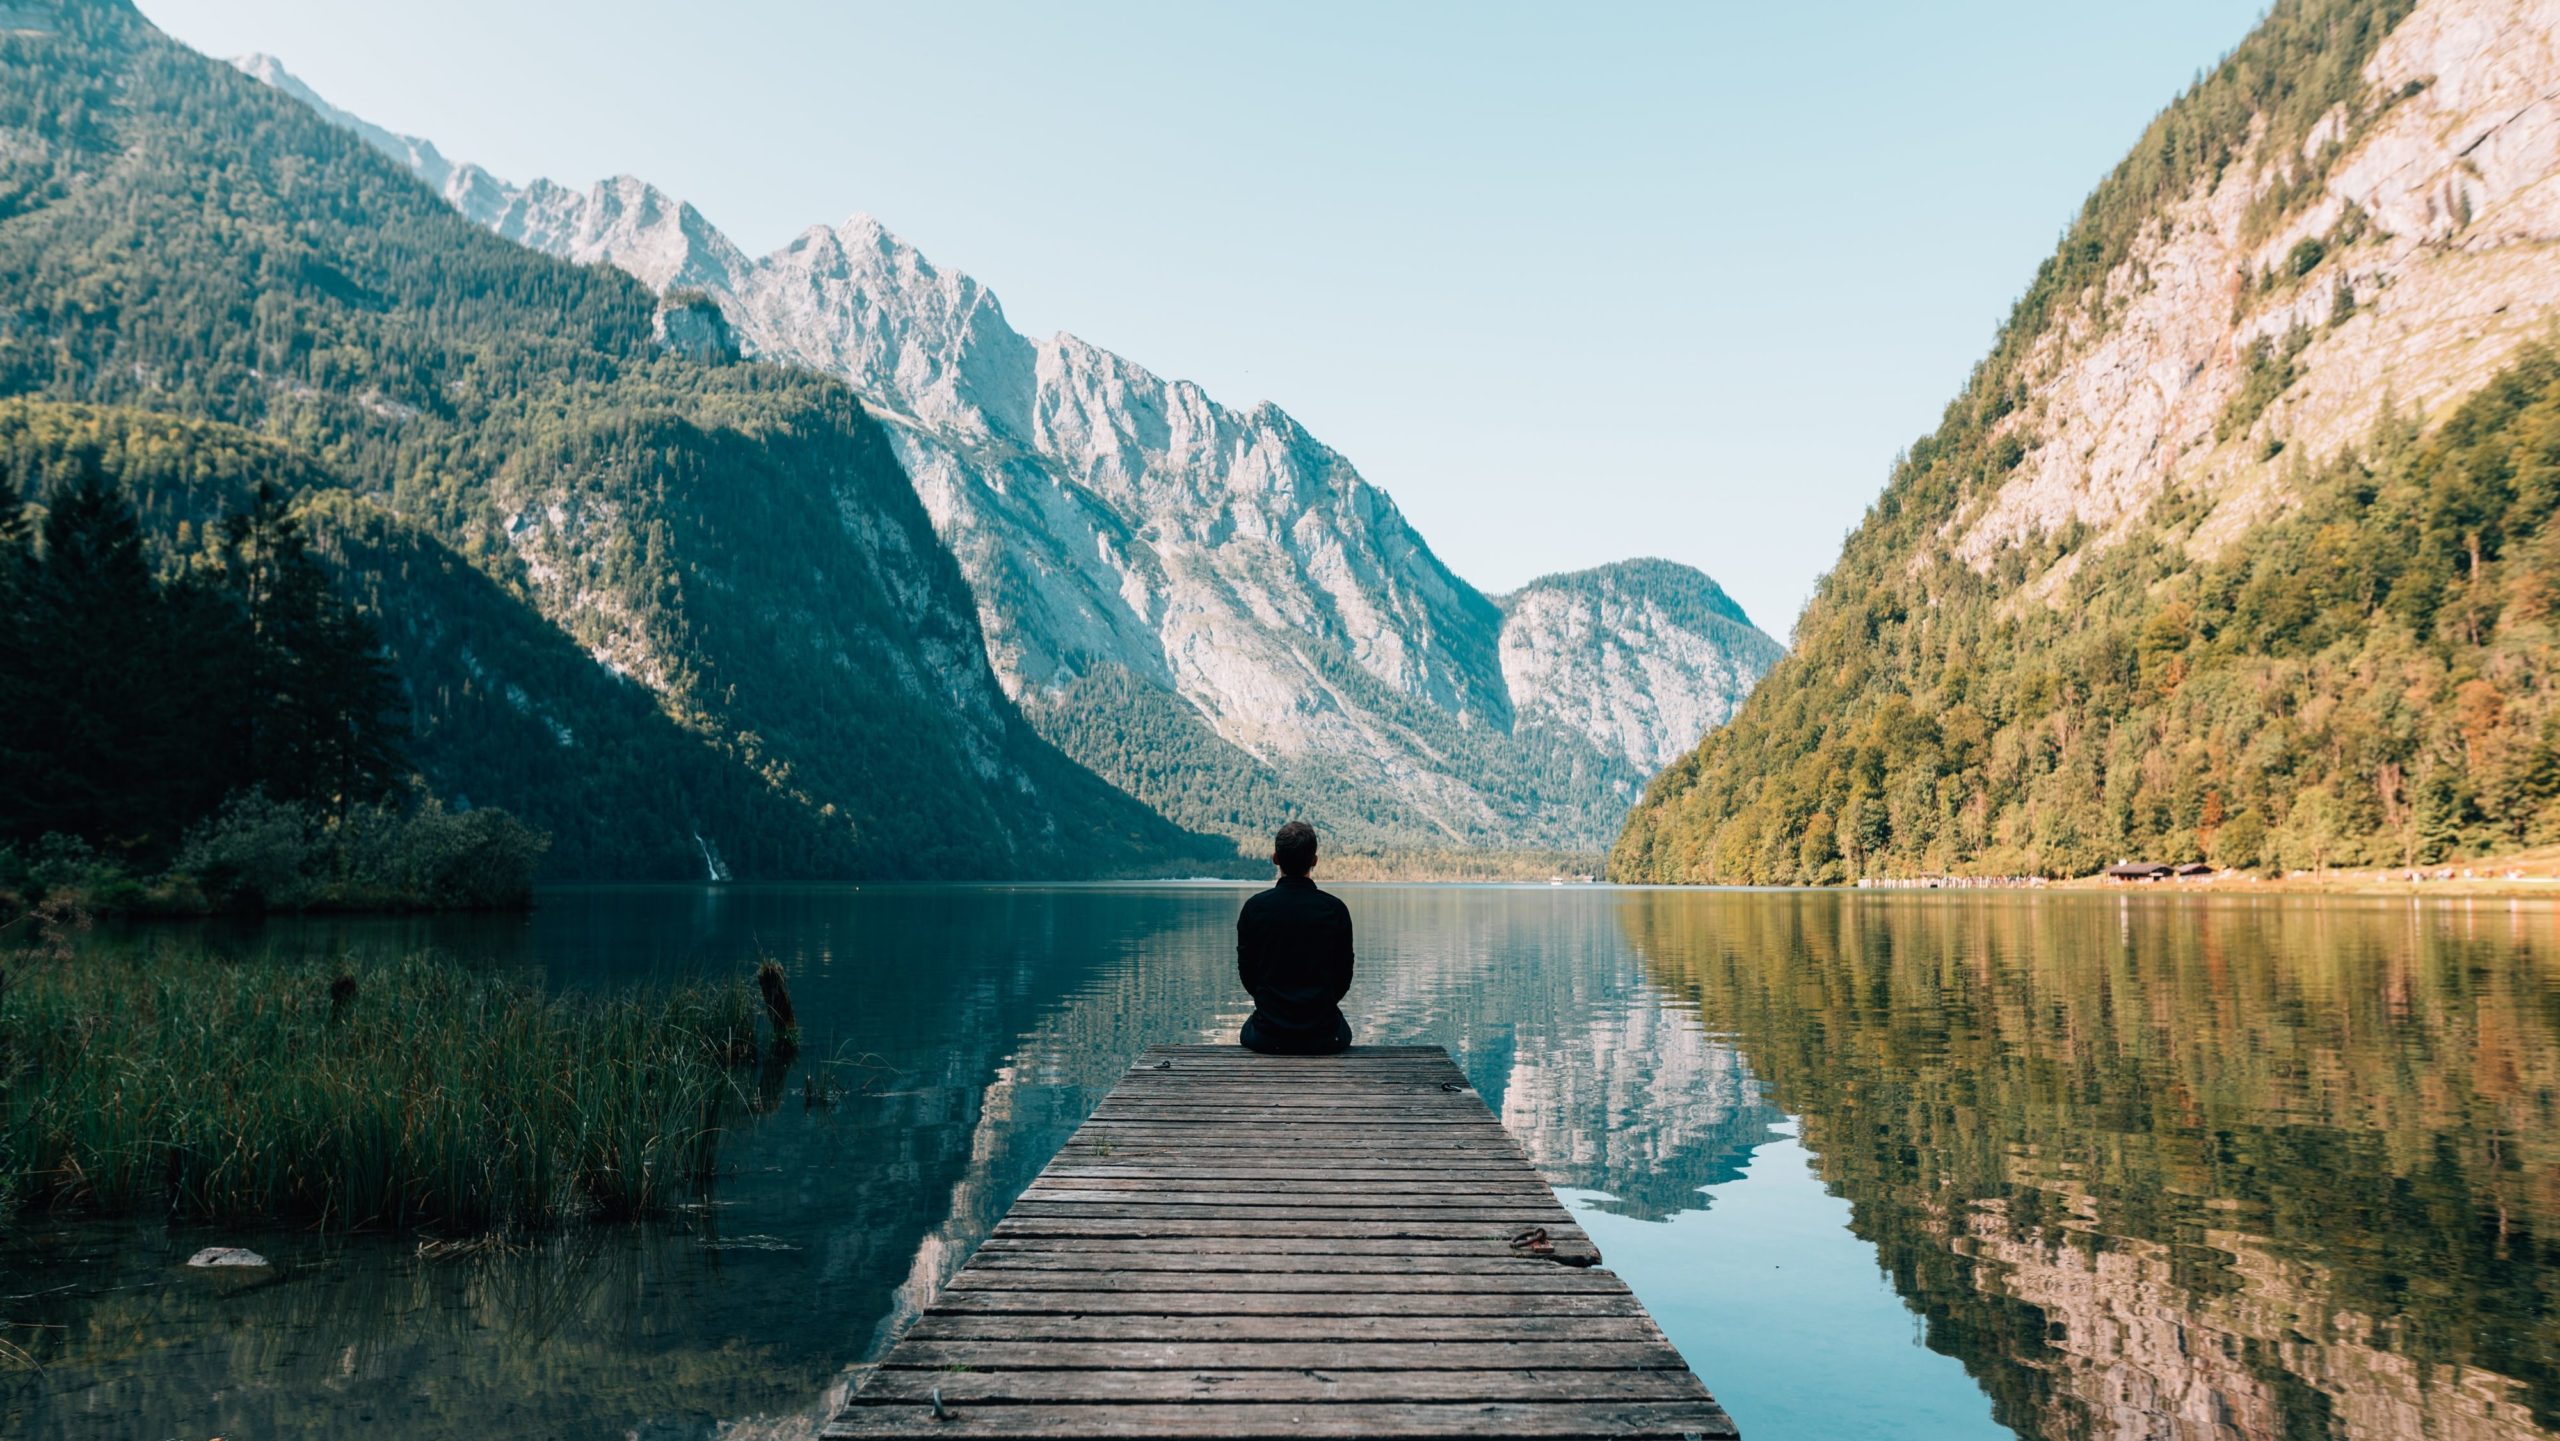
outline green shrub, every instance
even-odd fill
[[[174,868],[194,878],[220,904],[251,910],[303,908],[318,892],[311,870],[317,857],[317,820],[307,809],[253,791],[232,798],[218,814],[189,832]]]
[[[176,863],[175,873],[192,878],[220,906],[237,909],[479,909],[526,905],[548,839],[503,811],[488,808],[455,813],[433,799],[406,813],[387,806],[357,805],[339,819],[252,792],[232,798],[218,815],[191,831]]]
[[[437,909],[484,909],[526,905],[548,839],[502,810],[484,809],[455,812],[432,800],[405,815],[376,807],[357,807],[333,835],[337,899],[344,904],[372,896]]]
[[[2263,819],[2253,810],[2244,810],[2233,816],[2217,829],[2210,844],[2212,864],[2225,868],[2246,870],[2258,866],[2264,856],[2268,833]]]

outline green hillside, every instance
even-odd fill
[[[328,552],[387,635],[415,713],[412,749],[437,791],[504,806],[553,831],[560,875],[701,876],[710,845],[742,876],[1091,874],[1153,864],[1200,847],[1033,736],[987,675],[969,597],[876,427],[842,385],[790,369],[666,355],[650,339],[656,299],[621,272],[546,259],[480,231],[390,162],[289,99],[164,38],[124,4],[85,0],[0,37],[0,351],[0,394],[221,422],[253,433],[148,425],[129,413],[11,411],[14,445],[148,453],[124,474],[155,516],[173,526],[197,490],[272,471],[302,492]]]
[[[2021,381],[2028,348],[2073,317],[2163,204],[2230,162],[2256,126],[2275,154],[2292,153],[2331,108],[2362,125],[2357,70],[2408,6],[2395,0],[2294,0],[2158,120],[2126,161],[2093,195],[1936,431],[1913,445],[1799,623],[1793,649],[1731,723],[1655,780],[1615,849],[1611,873],[1626,880],[1810,883],[1919,872],[2079,874],[2126,855],[2256,866],[2427,862],[2560,838],[2560,710],[2550,694],[2560,542],[2546,527],[2560,489],[2560,360],[2537,348],[2431,429],[2400,419],[2339,460],[2284,473],[2285,507],[2230,546],[2194,545],[2206,499],[2171,487],[2123,533],[2100,537],[2077,523],[2001,553],[1982,571],[1955,555],[1955,520],[2022,460],[2020,436],[1995,427],[2026,400]],[[2271,224],[2341,148],[2330,144],[2253,208],[2249,224]],[[2281,375],[2233,402],[2242,407],[2291,382]]]

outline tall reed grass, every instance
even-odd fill
[[[294,1219],[335,1229],[423,1227],[478,1230],[659,1211],[710,1173],[733,1067],[755,1053],[754,993],[744,984],[690,988],[648,997],[560,997],[425,956],[378,966],[233,962],[184,953],[132,960],[33,954],[11,958],[0,976],[0,1180],[20,1206],[106,1211],[165,1210],[180,1217]]]

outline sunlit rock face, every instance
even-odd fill
[[[1584,850],[1605,846],[1645,778],[1729,712],[1780,651],[1701,574],[1660,561],[1540,581],[1499,605],[1448,569],[1385,493],[1274,405],[1237,409],[1067,334],[1032,340],[1011,328],[995,295],[966,275],[939,267],[866,215],[808,230],[770,256],[748,258],[687,204],[628,176],[576,191],[543,180],[515,187],[328,105],[266,56],[236,62],[397,158],[463,212],[519,243],[582,262],[612,262],[661,291],[698,290],[717,300],[746,355],[805,364],[846,378],[893,431],[897,455],[973,591],[987,655],[1003,687],[1062,749],[1188,824],[1222,828],[1147,785],[1128,755],[1093,742],[1100,717],[1075,682],[1104,671],[1174,698],[1233,768],[1281,778],[1362,842],[1411,845],[1504,844]],[[1520,771],[1560,778],[1528,786]]]
[[[706,298],[671,298],[661,305],[653,317],[653,339],[662,347],[686,358],[709,362],[739,359],[738,345],[722,311]]]
[[[1539,719],[1581,733],[1646,773],[1660,770],[1734,713],[1760,676],[1784,653],[1709,578],[1687,567],[1649,558],[1538,580],[1503,599],[1504,620],[1499,643],[1503,675],[1518,717]]]
[[[2332,110],[2293,153],[2259,139],[2145,230],[2101,289],[2038,340],[2028,365],[2028,401],[2002,427],[2031,446],[2007,482],[1951,524],[1956,553],[1986,571],[2008,546],[2083,521],[2105,538],[2134,525],[2164,492],[2193,489],[2213,504],[2193,543],[2211,553],[2284,503],[2287,468],[2325,460],[2365,440],[2386,407],[2438,417],[2479,388],[2560,315],[2560,269],[2549,257],[2560,236],[2560,100],[2549,92],[2560,71],[2560,9],[2540,0],[2427,0],[2390,32],[2366,66],[2360,105]],[[2245,426],[2225,423],[2262,343],[2278,349],[2299,338],[2298,377]],[[2337,145],[2315,198],[2263,232],[2250,224],[2253,207]],[[2054,596],[2078,562],[2076,553],[2039,580],[2039,593]]]

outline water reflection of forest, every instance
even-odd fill
[[[2560,1425],[2560,1274],[2560,916],[2540,906],[2410,907],[1810,896],[1631,895],[1620,915],[1650,977],[1734,1038],[1776,1104],[1799,1115],[1823,1176],[1926,1325],[1928,1344],[1964,1361],[2010,1427],[2035,1437],[2543,1437]]]

